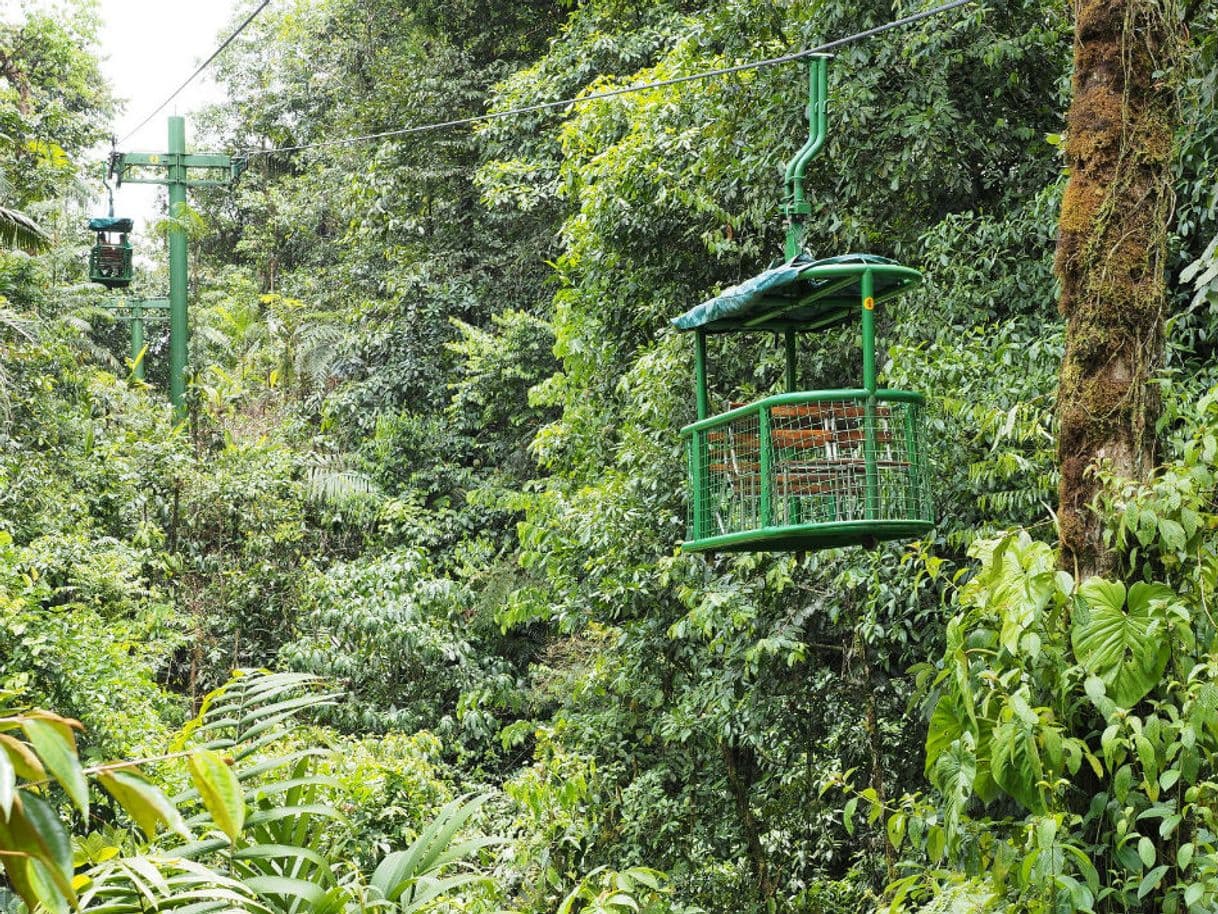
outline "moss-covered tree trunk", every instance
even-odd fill
[[[1085,576],[1109,570],[1112,558],[1102,543],[1099,520],[1089,507],[1097,491],[1096,469],[1102,465],[1127,478],[1145,478],[1154,462],[1154,427],[1158,405],[1150,380],[1161,359],[1167,229],[1172,207],[1172,156],[1175,113],[1174,96],[1162,77],[1177,46],[1173,0],[1077,0],[1076,9],[1073,97],[1067,118],[1066,158],[1071,172],[1062,205],[1055,267],[1061,282],[1060,310],[1067,320],[1066,350],[1059,383],[1060,467],[1059,517],[1062,567]]]

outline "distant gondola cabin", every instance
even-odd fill
[[[131,284],[133,277],[133,251],[128,237],[133,229],[133,220],[128,218],[100,217],[91,220],[88,225],[89,230],[96,233],[95,241],[90,253],[89,266],[90,281],[98,283],[110,289],[125,288]]]

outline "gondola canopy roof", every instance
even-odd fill
[[[922,278],[918,271],[881,256],[865,254],[849,254],[817,260],[805,253],[725,290],[721,294],[698,305],[671,322],[682,331],[700,330],[709,333],[822,329],[836,325],[857,313],[860,299],[861,277],[866,270],[872,272],[876,302],[892,297],[918,284]]]

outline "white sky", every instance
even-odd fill
[[[227,34],[239,0],[100,0],[99,6],[103,21],[100,39],[103,56],[102,67],[118,98],[126,102],[113,130],[122,139],[191,74]],[[159,152],[166,148],[166,117],[176,114],[187,116],[187,145],[191,148],[193,131],[189,115],[201,107],[224,98],[224,92],[210,79],[210,69],[197,79],[147,125],[119,147],[124,151]],[[163,188],[144,185],[126,185],[115,194],[116,215],[136,217],[137,224],[156,219],[158,212],[157,199],[164,194]],[[18,0],[26,7],[53,5],[50,0]]]

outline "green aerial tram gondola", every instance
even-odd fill
[[[99,283],[109,289],[125,288],[131,285],[134,276],[133,265],[133,250],[129,237],[133,229],[133,221],[129,218],[115,218],[112,212],[109,216],[91,219],[87,227],[96,235],[89,259],[89,277],[91,282]]]
[[[788,220],[785,261],[703,303],[672,321],[677,329],[694,333],[698,420],[681,430],[686,442],[689,473],[689,519],[684,551],[802,551],[919,537],[933,528],[933,512],[923,443],[921,394],[876,386],[875,307],[920,283],[920,272],[883,257],[859,253],[817,260],[803,251],[806,218],[812,210],[803,190],[806,167],[824,145],[827,131],[827,56],[810,60],[809,95],[810,138],[786,169],[787,192],[783,210]],[[707,338],[709,334],[768,333],[781,340],[785,351],[785,391],[750,403],[729,403],[726,411],[711,416],[707,380]],[[812,391],[800,390],[796,367],[798,334],[823,331],[858,318],[862,340],[862,380],[857,388]]]

